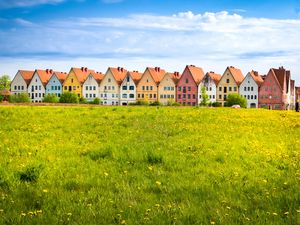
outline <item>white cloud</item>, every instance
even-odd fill
[[[66,0],[1,0],[0,3],[0,8],[6,8],[23,7],[28,7],[37,5],[48,4],[57,4],[62,2]]]
[[[300,33],[300,19],[285,20],[258,18],[247,18],[235,13],[231,14],[225,11],[214,13],[195,14],[189,11],[167,16],[140,14],[116,18],[72,18],[61,21],[57,20],[23,28],[17,28],[13,31],[0,31],[0,50],[2,57],[13,58],[32,58],[32,62],[41,65],[46,62],[58,65],[61,59],[67,66],[75,62],[80,66],[86,62],[93,68],[97,68],[100,64],[105,66],[122,65],[134,69],[141,69],[145,65],[159,66],[171,70],[182,71],[185,64],[193,64],[201,66],[205,69],[222,73],[227,65],[233,65],[241,68],[245,74],[252,69],[258,70],[262,73],[267,73],[270,67],[277,67],[282,65],[292,70],[293,77],[300,81],[300,47],[299,43]],[[15,69],[20,68],[22,64],[15,63]],[[0,59],[0,68],[6,65]],[[77,59],[83,60],[82,64]]]

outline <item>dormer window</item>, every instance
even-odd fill
[[[111,82],[111,78],[108,78],[108,82]]]

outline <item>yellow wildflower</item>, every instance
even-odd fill
[[[43,189],[44,194],[45,193],[48,193],[48,190],[47,189]]]
[[[122,219],[121,224],[126,224],[126,222],[127,221],[123,220]]]
[[[1,209],[0,208],[0,212],[3,212],[5,210]]]
[[[279,215],[275,212],[273,212],[272,215],[276,216]]]
[[[216,223],[213,221],[211,221],[210,224],[213,225]]]
[[[107,178],[108,174],[107,171],[106,173],[105,171],[104,174]]]
[[[285,212],[284,215],[288,215],[289,213],[290,212]]]
[[[161,182],[160,181],[156,181],[156,184],[158,187],[161,186]]]
[[[88,206],[86,207],[91,207],[93,205],[90,203],[86,205]]]
[[[21,212],[21,216],[26,216],[26,213]]]
[[[155,207],[160,207],[160,204],[155,204]]]
[[[68,214],[67,212],[67,216],[71,216],[73,214],[69,212]]]
[[[297,211],[297,213],[300,213],[300,209],[295,211]]]
[[[152,168],[154,167],[150,166],[147,168],[151,171],[154,169]]]

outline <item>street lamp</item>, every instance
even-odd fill
[[[269,101],[270,99],[269,105],[269,109],[271,109],[271,103],[272,97],[273,96],[269,95]]]

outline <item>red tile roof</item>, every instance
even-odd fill
[[[278,67],[280,68],[278,69],[273,68],[271,69],[272,71],[275,76],[275,77],[279,83],[282,90],[287,90],[284,86],[284,84],[288,85],[288,80],[286,79],[289,79],[290,72],[286,70],[282,67]]]
[[[240,85],[241,82],[243,81],[244,77],[240,69],[236,68],[232,66],[227,67],[228,71],[229,70],[237,84]]]
[[[109,67],[109,69],[117,82],[120,85],[122,83],[127,73],[127,70],[121,67],[115,68]]]
[[[152,77],[156,84],[160,83],[163,78],[165,74],[166,73],[164,69],[162,69],[159,67],[151,68],[153,67],[147,67],[146,70],[149,70],[150,74]]]
[[[80,83],[83,84],[87,77],[90,73],[94,73],[96,71],[92,70],[91,70],[86,67],[82,67],[80,68],[71,68],[71,70],[73,70],[75,74],[75,75]]]
[[[136,85],[137,85],[137,84],[140,80],[143,74],[138,72],[139,71],[133,71],[129,72],[128,70],[129,77],[130,75],[131,77]]]
[[[20,73],[27,85],[28,86],[34,74],[34,71],[23,70],[19,70]]]
[[[37,72],[37,73],[40,78],[40,79],[44,86],[46,86],[46,85],[50,79],[53,74],[53,70],[50,69],[42,70],[37,69],[35,72]]]
[[[56,72],[56,71],[52,74],[54,75],[55,74],[58,79],[61,83],[62,85],[68,75],[66,72]]]
[[[204,77],[205,74],[204,73],[203,69],[201,67],[197,67],[193,65],[190,65],[186,67],[189,69],[189,70],[193,78],[197,85],[201,82]]]
[[[177,84],[181,76],[182,75],[178,72],[176,71],[172,73],[166,73],[166,75],[169,75],[174,82],[176,84]]]
[[[264,81],[262,77],[261,78],[261,74],[260,76],[257,71],[252,70],[250,73],[250,74],[255,82],[256,82],[258,86],[261,86],[262,85]]]
[[[105,75],[100,72],[93,72],[91,73],[94,78],[97,82],[98,84],[103,80],[104,76]]]
[[[207,76],[209,76],[214,82],[216,86],[220,80],[222,76],[219,74],[217,74],[212,71],[211,72],[207,72]]]

